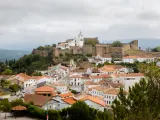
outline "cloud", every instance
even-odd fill
[[[159,15],[160,7],[159,9],[160,0],[152,0],[154,1],[146,0],[98,0],[100,1],[94,0],[13,0],[5,0],[0,2],[0,48],[21,49],[31,49],[36,46],[56,43],[60,41],[64,41],[69,38],[74,38],[78,33],[81,30],[86,37],[93,37],[97,36],[102,41],[107,41],[115,39],[140,38],[160,38],[160,36],[158,33],[160,24],[159,19]]]

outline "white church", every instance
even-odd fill
[[[80,32],[76,38],[65,41],[67,42],[62,42],[56,46],[56,48],[65,49],[70,49],[70,47],[74,47],[75,46],[79,47],[83,47],[84,43],[84,38],[81,32]]]

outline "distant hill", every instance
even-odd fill
[[[15,59],[19,59],[19,58],[24,56],[24,55],[32,53],[31,52],[31,51],[17,50],[8,50],[0,49],[0,61],[5,61],[7,58],[8,60]]]

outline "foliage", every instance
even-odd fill
[[[158,46],[154,48],[150,51],[155,52],[160,52],[160,46]]]
[[[49,67],[52,62],[52,58],[51,56],[45,57],[39,55],[35,55],[29,54],[31,55],[26,55],[18,60],[17,61],[11,60],[7,61],[9,65],[9,66],[8,68],[7,64],[3,63],[0,63],[0,73],[3,74],[11,74],[11,73],[13,74],[12,70],[13,72],[14,70],[14,74],[21,73],[21,72],[26,73],[30,75],[34,73],[37,70],[43,70],[47,69],[48,65]]]
[[[120,63],[120,65],[124,66],[130,69],[133,69],[134,73],[138,73],[139,71],[138,67],[140,63],[137,61],[133,63]]]
[[[88,106],[87,107],[86,103],[80,101],[76,103],[71,106],[71,108],[68,108],[69,120],[94,120],[95,119],[94,116],[93,117],[91,113],[90,115],[90,110]]]
[[[9,112],[11,109],[11,103],[7,100],[9,99],[2,99],[4,100],[0,101],[0,107],[3,112]]]
[[[141,119],[148,120],[158,120],[160,116],[160,100],[159,102],[160,96],[160,87],[159,89],[160,81],[160,70],[153,64],[140,64],[139,69],[145,73],[146,77],[146,79],[142,79],[141,81],[131,88],[129,88],[129,92],[127,97],[123,89],[121,89],[117,99],[114,101],[112,106],[114,114],[114,119],[117,120],[136,120],[134,119],[143,120]]]
[[[35,71],[32,75],[33,76],[42,76],[42,73],[40,72]]]
[[[11,106],[14,107],[20,105],[22,105],[23,107],[24,103],[22,99],[15,99],[17,100],[13,100],[11,103]]]
[[[36,49],[39,50],[49,50],[53,48],[51,47],[55,47],[55,44],[51,45],[53,46],[50,45],[40,46]]]
[[[123,44],[119,41],[115,41],[112,43],[112,47],[121,47],[122,45]]]
[[[20,86],[16,84],[13,84],[9,86],[9,90],[10,88],[11,92],[15,92],[15,93],[19,91],[21,87]]]
[[[5,69],[5,71],[0,74],[5,75],[12,75],[13,73],[14,72],[10,69]]]
[[[75,94],[78,92],[75,90],[71,90],[72,93]]]
[[[92,54],[88,54],[85,56],[89,57],[92,57]]]
[[[8,88],[10,85],[11,84],[10,81],[5,80],[7,79],[4,79],[0,80],[0,86],[3,88]]]
[[[103,67],[103,66],[104,65],[99,63],[97,66],[98,68]]]
[[[84,43],[85,44],[86,44],[94,46],[97,44],[98,44],[98,40],[88,39],[89,40],[85,40]]]

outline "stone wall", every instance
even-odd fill
[[[75,46],[72,46],[71,49],[72,53],[75,54],[83,54],[83,49],[79,47]]]
[[[84,45],[83,48],[83,54],[93,54],[93,46],[91,45]]]
[[[131,48],[129,43],[125,44],[123,44],[123,50],[126,51],[130,50]]]

